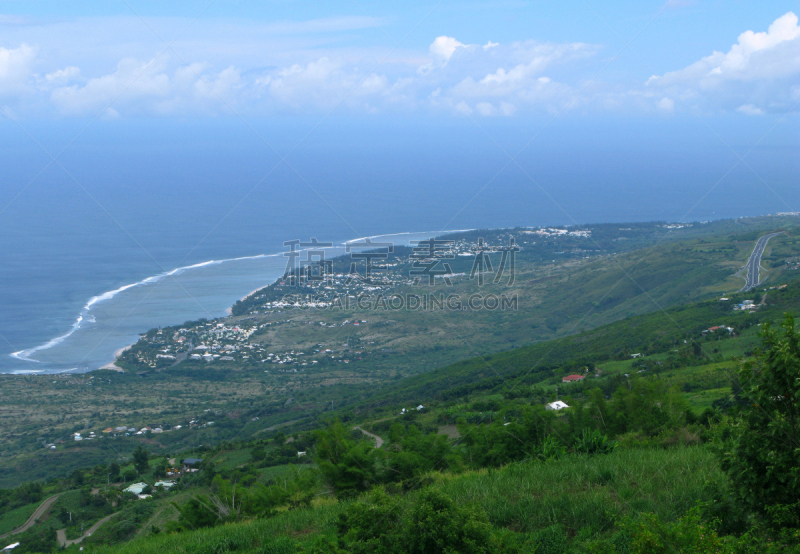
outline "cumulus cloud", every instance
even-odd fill
[[[46,74],[45,77],[46,82],[57,84],[64,84],[73,80],[74,80],[80,76],[80,68],[73,66],[68,66],[68,67]]]
[[[75,85],[58,87],[52,91],[51,98],[55,105],[64,113],[77,115],[95,112],[119,99],[121,103],[129,103],[133,100],[145,98],[165,98],[170,88],[169,76],[162,72],[164,65],[154,62],[142,62],[129,58],[120,60],[115,71],[105,76],[88,79],[84,86]]]
[[[31,73],[36,55],[36,48],[23,44],[16,48],[9,49],[0,47],[0,94],[10,94],[25,92],[29,87],[32,77]]]
[[[434,102],[437,106],[454,108],[459,112],[465,112],[462,103],[484,116],[499,115],[510,115],[522,110],[533,110],[558,111],[564,108],[568,99],[576,95],[577,89],[550,76],[549,71],[564,72],[565,68],[572,69],[582,60],[593,57],[599,47],[582,43],[571,43],[561,44],[524,41],[507,45],[490,43],[490,48],[464,45],[452,54],[448,67],[439,72],[437,84],[441,89]]]
[[[685,68],[650,78],[646,84],[649,89],[668,92],[694,107],[731,109],[737,106],[750,105],[761,110],[782,111],[791,108],[792,87],[800,75],[800,28],[797,16],[792,12],[788,12],[774,21],[765,32],[746,31],[739,35],[737,43],[732,45],[728,52],[715,52]]]
[[[657,102],[657,107],[663,111],[670,112],[674,109],[675,103],[671,98],[665,97]]]
[[[456,38],[445,36],[438,36],[429,47],[430,54],[438,61],[446,63],[451,58],[453,54],[458,48],[462,48],[466,46],[455,39]]]
[[[348,105],[365,105],[365,99],[372,97],[380,97],[389,87],[387,76],[370,73],[361,73],[357,69],[349,67],[341,60],[335,60],[323,57],[305,64],[296,64],[279,70],[256,82],[263,88],[268,100],[276,100],[280,103],[297,109],[310,106],[326,109],[331,109],[343,102]]]
[[[796,14],[790,12],[775,20],[766,31],[745,31],[726,52],[714,52],[687,67],[652,77],[647,83],[600,82],[592,80],[604,62],[599,58],[600,46],[578,42],[556,43],[531,40],[503,43],[483,39],[472,44],[447,35],[435,36],[425,49],[403,52],[387,59],[386,51],[363,49],[339,50],[318,44],[287,51],[247,48],[247,57],[236,57],[237,49],[193,50],[196,59],[170,58],[167,53],[150,60],[151,51],[140,50],[130,57],[83,60],[62,55],[56,59],[48,49],[25,44],[0,50],[0,97],[5,105],[41,111],[43,106],[62,115],[89,115],[103,112],[103,117],[124,117],[135,114],[161,115],[231,113],[266,114],[280,112],[322,112],[337,108],[365,113],[422,111],[497,117],[536,112],[558,113],[567,110],[656,113],[667,115],[683,111],[726,111],[749,116],[785,111],[800,102],[800,28]],[[362,28],[377,24],[372,20],[317,20],[306,25],[282,24],[273,30],[282,40],[295,40],[296,33],[313,33],[315,37],[329,29]]]
[[[232,66],[217,72],[209,72],[204,64],[194,63],[187,66],[175,64],[166,58],[142,61],[131,58],[121,60],[114,71],[106,75],[87,79],[84,83],[61,84],[50,91],[50,99],[59,112],[66,115],[89,115],[100,113],[105,117],[114,118],[132,114],[172,115],[186,113],[228,112],[228,106],[237,104],[239,95],[244,86],[239,70]],[[81,71],[73,66],[45,75],[45,80],[57,84],[78,78]]]

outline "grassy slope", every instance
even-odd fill
[[[779,321],[785,311],[800,311],[800,286],[793,285],[781,291],[769,291],[767,305],[755,314],[733,311],[732,306],[738,299],[754,295],[732,295],[729,303],[713,300],[680,306],[662,311],[633,317],[576,335],[488,356],[468,359],[435,371],[398,382],[392,389],[378,394],[371,403],[406,401],[416,401],[424,399],[457,397],[471,390],[490,389],[501,383],[519,379],[529,383],[543,380],[554,375],[553,369],[568,371],[581,368],[586,364],[630,360],[630,354],[663,352],[686,340],[698,339],[702,330],[711,326],[725,324],[740,330],[763,321]],[[750,335],[749,344],[755,344],[754,336]]]
[[[740,285],[741,280],[732,276],[747,256],[758,233],[737,237],[697,238],[590,261],[569,271],[556,272],[545,285],[530,284],[530,301],[538,303],[516,312],[497,312],[460,324],[463,314],[401,314],[406,319],[417,317],[417,332],[431,341],[428,331],[438,327],[447,346],[437,355],[431,354],[432,342],[415,353],[408,351],[347,366],[357,381],[350,385],[321,386],[294,376],[276,391],[263,372],[210,371],[219,381],[207,381],[199,369],[179,375],[167,372],[150,376],[146,386],[136,375],[99,375],[103,387],[56,385],[59,396],[37,397],[46,385],[43,380],[27,379],[35,390],[20,390],[18,396],[33,408],[30,398],[39,398],[37,406],[56,400],[49,409],[59,409],[62,396],[82,407],[81,420],[92,426],[90,406],[105,407],[118,414],[116,423],[132,424],[142,419],[142,414],[131,417],[139,406],[143,415],[153,409],[191,415],[201,406],[219,406],[251,416],[258,409],[261,420],[253,423],[248,416],[234,426],[218,421],[219,427],[163,434],[148,449],[173,453],[197,444],[207,444],[223,439],[259,437],[278,422],[294,422],[294,427],[316,425],[314,417],[324,415],[332,399],[336,407],[378,405],[457,396],[484,380],[478,387],[491,388],[508,379],[523,376],[525,384],[552,377],[554,368],[568,369],[625,358],[629,353],[657,351],[685,338],[695,337],[703,327],[723,323],[739,327],[749,316],[730,313],[730,306],[715,301],[658,310],[687,298],[703,298]],[[16,449],[2,459],[2,465],[11,469],[0,474],[0,484],[8,485],[51,475],[56,467],[65,476],[75,469],[105,462],[116,454],[102,440],[94,443],[67,444],[65,451],[25,453]],[[800,271],[786,269],[778,263],[799,249],[795,234],[773,238],[765,255],[775,264],[768,284],[798,276]],[[399,359],[424,374],[399,380],[385,378],[399,367]],[[425,374],[432,367],[456,350],[463,360]],[[114,443],[116,451],[129,451],[137,441],[131,437]],[[499,345],[525,344],[536,341],[540,343],[494,354]],[[549,342],[540,342],[576,329],[595,329]],[[31,437],[41,434],[40,424],[28,425]],[[175,417],[165,414],[146,416],[148,422]],[[609,325],[629,313],[651,312]],[[301,398],[290,409],[283,407],[287,397]],[[393,332],[412,328],[410,320]],[[274,395],[274,401],[265,417],[265,410]],[[356,382],[368,375],[369,384]],[[127,414],[123,422],[118,415]]]
[[[440,489],[460,503],[473,503],[485,511],[493,525],[527,534],[557,524],[569,535],[585,540],[608,533],[619,518],[640,511],[653,511],[665,521],[672,521],[682,515],[698,501],[706,498],[708,490],[726,486],[726,480],[715,464],[711,453],[704,447],[680,448],[666,450],[631,449],[593,458],[571,456],[556,462],[528,462],[513,464],[494,471],[481,470],[458,475],[434,474],[432,486]],[[309,545],[319,533],[332,534],[336,517],[347,504],[324,502],[315,508],[286,512],[269,519],[235,524],[183,534],[144,537],[114,548],[90,547],[88,552],[134,554],[185,552],[295,552],[298,545]]]
[[[3,535],[12,531],[22,526],[38,507],[42,502],[37,502],[19,507],[4,513],[0,517],[0,535]]]

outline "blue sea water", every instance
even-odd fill
[[[88,122],[22,122],[23,128],[0,121],[0,254],[0,373],[16,373],[93,370],[113,360],[114,352],[151,328],[203,317],[217,317],[243,295],[274,280],[285,268],[283,241],[314,238],[339,244],[360,237],[415,232],[431,235],[450,229],[658,220],[695,221],[800,210],[798,138],[793,130],[718,122],[712,134],[706,122],[649,121],[645,124],[602,121],[504,122],[493,124],[463,120],[437,123],[327,120],[294,119],[253,121],[254,130],[234,120],[95,122],[79,134]],[[770,135],[751,150],[755,126]],[[420,236],[398,235],[393,239],[402,243]],[[64,150],[55,164],[49,157]],[[747,152],[747,165],[736,162]]]

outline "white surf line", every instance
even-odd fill
[[[135,287],[156,283],[167,277],[179,275],[185,271],[213,265],[239,261],[282,256],[284,252],[273,254],[263,254],[218,260],[211,260],[177,268],[167,271],[92,297],[82,309],[76,320],[72,325],[69,331],[42,344],[31,348],[11,353],[10,356],[21,361],[42,363],[32,357],[35,353],[52,348],[61,343],[81,328],[81,324],[87,317],[91,317],[90,321],[94,322],[94,317],[88,315],[95,304],[109,300],[113,298],[120,293]],[[464,229],[462,230],[440,231],[407,232],[383,234],[349,240],[340,245],[322,248],[342,248],[358,241],[378,239],[398,236],[423,235],[440,236],[444,234],[472,231],[474,229]],[[304,252],[311,249],[307,248],[296,252]]]
[[[348,245],[358,241],[369,240],[387,237],[414,235],[429,235],[432,237],[441,236],[456,233],[473,231],[476,229],[462,229],[460,230],[432,231],[412,232],[392,233],[359,238],[350,240],[344,242],[343,245]]]
[[[69,331],[64,334],[51,339],[45,343],[31,348],[11,353],[10,356],[23,361],[40,363],[40,361],[30,357],[37,352],[55,347],[76,332],[87,317],[91,317],[90,321],[94,321],[94,317],[88,315],[95,304],[109,300],[113,298],[120,293],[132,288],[151,284],[159,282],[165,278],[180,275],[183,271],[235,261],[279,256],[282,254],[263,254],[261,255],[249,256],[219,260],[211,260],[186,266],[179,267],[163,273],[148,277],[137,282],[125,285],[113,290],[92,297],[82,309],[76,320],[72,325]]]

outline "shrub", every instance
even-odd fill
[[[608,454],[619,444],[615,441],[609,440],[607,436],[602,434],[596,429],[590,430],[584,430],[582,434],[577,440],[575,446],[575,450],[580,453],[591,455],[600,454]]]
[[[339,547],[353,553],[386,554],[402,553],[419,554],[433,552],[456,553],[487,553],[502,550],[492,535],[492,528],[484,514],[470,507],[458,505],[449,497],[438,491],[427,488],[418,493],[409,506],[403,506],[404,500],[389,495],[379,487],[361,500],[349,506],[339,518],[338,525]]]

